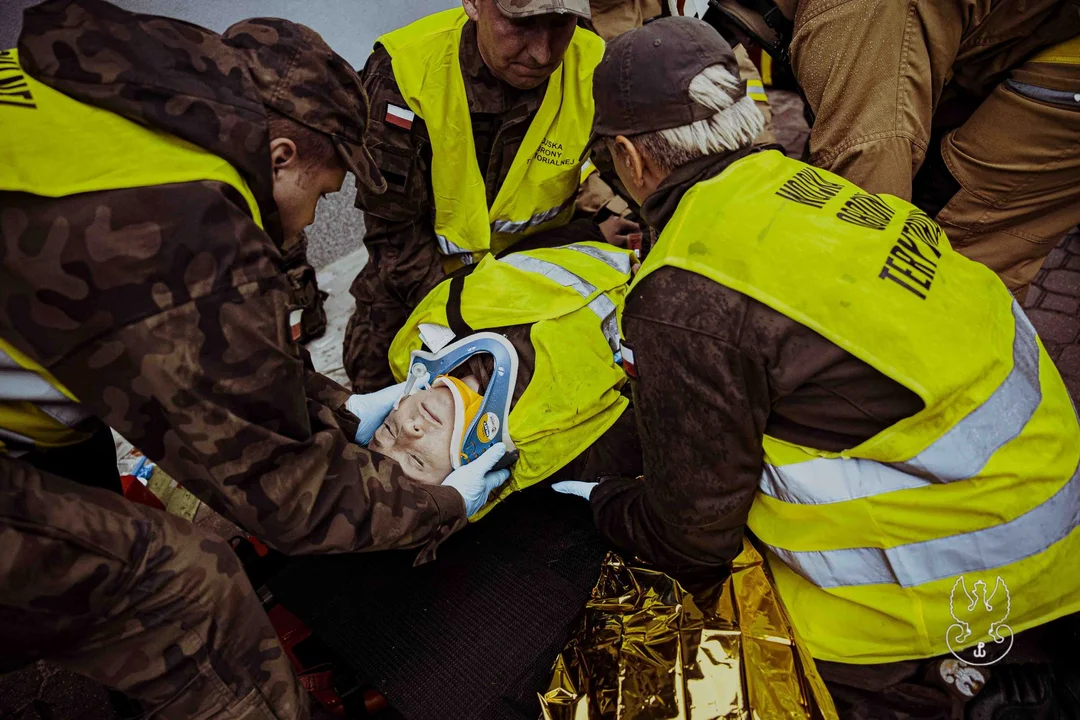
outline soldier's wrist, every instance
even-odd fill
[[[459,520],[467,520],[465,501],[461,493],[453,487],[438,485],[423,486],[430,494],[438,509],[441,521],[446,524]]]

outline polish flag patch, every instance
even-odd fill
[[[638,376],[636,368],[634,354],[631,348],[625,342],[621,342],[620,350],[621,360],[621,364],[627,375],[633,378],[637,378]]]
[[[407,109],[388,103],[385,118],[385,122],[406,130],[411,130],[415,117],[415,113]]]
[[[302,334],[302,309],[295,309],[290,312],[289,320],[291,339],[298,342]]]

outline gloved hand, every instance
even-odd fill
[[[383,422],[403,393],[407,383],[403,382],[372,393],[351,396],[346,402],[345,407],[360,419],[360,424],[355,436],[355,442],[366,446],[372,439],[377,429]]]
[[[559,493],[578,496],[586,500],[590,499],[592,491],[599,483],[594,482],[574,481],[563,481],[552,484],[552,489]]]
[[[490,472],[491,468],[500,461],[506,452],[506,445],[500,442],[491,447],[475,460],[451,473],[443,483],[444,486],[454,487],[464,498],[467,516],[473,516],[485,503],[490,493],[509,478],[511,472],[507,469]]]

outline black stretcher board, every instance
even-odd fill
[[[546,689],[553,661],[577,626],[608,547],[593,525],[589,504],[581,498],[556,494],[546,483],[512,495],[484,518],[449,538],[438,550],[436,561],[414,569],[415,550],[294,558],[268,583],[276,598],[306,623],[320,639],[347,661],[358,674],[387,697],[394,709],[409,720],[534,720],[541,714],[536,694]]]

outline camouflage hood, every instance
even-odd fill
[[[266,113],[243,53],[217,33],[180,20],[128,12],[101,0],[49,0],[24,12],[23,30],[18,42],[21,65],[34,78],[82,102],[97,106],[189,141],[225,159],[243,174],[260,206],[267,232],[280,244],[281,236],[274,200]]]

